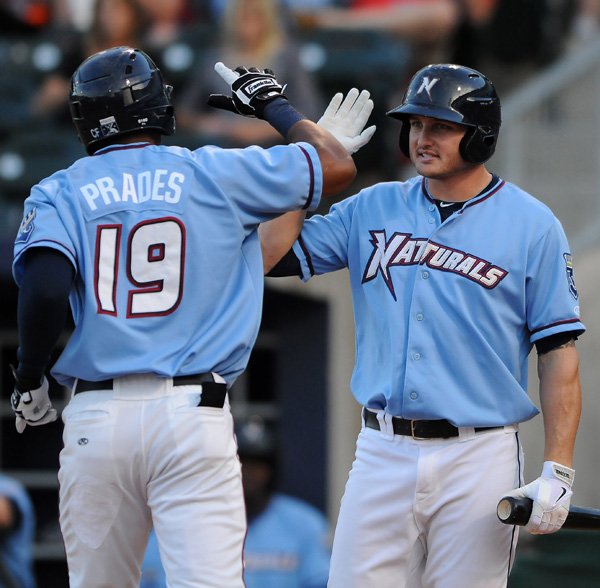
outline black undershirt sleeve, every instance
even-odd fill
[[[75,275],[74,267],[65,255],[51,248],[39,247],[25,252],[23,277],[19,288],[17,312],[19,341],[17,374],[20,385],[30,389],[38,387],[50,360],[51,353],[58,340],[67,320],[69,294]]]
[[[299,260],[291,248],[282,258],[265,276],[273,277],[301,276],[301,266]]]
[[[563,345],[572,340],[577,340],[579,335],[583,334],[583,330],[573,330],[559,333],[543,338],[535,342],[535,344],[538,355],[546,353]]]

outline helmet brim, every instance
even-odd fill
[[[386,115],[400,120],[405,120],[407,116],[414,115],[425,116],[442,120],[461,124],[471,126],[464,122],[464,116],[460,113],[447,107],[443,107],[427,104],[419,104],[412,103],[402,105],[387,112]]]

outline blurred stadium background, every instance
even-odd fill
[[[498,149],[488,168],[526,189],[550,206],[562,221],[572,246],[583,320],[589,330],[578,344],[584,393],[584,409],[577,447],[574,504],[600,507],[596,425],[600,417],[600,402],[596,396],[600,342],[600,271],[600,38],[596,30],[576,38],[571,27],[567,36],[558,33],[552,56],[532,61],[525,47],[509,60],[487,53],[477,67],[497,80],[503,104],[503,122]],[[258,414],[281,423],[283,462],[280,484],[282,490],[306,499],[325,511],[334,522],[360,427],[360,412],[348,388],[354,357],[354,326],[347,274],[341,272],[304,284],[294,279],[267,279],[262,330],[248,369],[232,389],[232,403],[235,415]],[[68,39],[63,28],[48,26],[53,2],[0,2],[0,172],[0,399],[0,469],[23,480],[32,495],[37,513],[36,571],[40,588],[67,587],[65,559],[58,525],[56,476],[62,429],[60,422],[17,436],[8,400],[12,387],[7,365],[14,361],[16,349],[16,290],[10,274],[12,242],[22,215],[22,204],[32,184],[84,155],[72,128],[61,119],[41,121],[31,116],[29,104],[45,78],[60,66]],[[302,61],[315,77],[325,98],[354,86],[370,89],[377,105],[373,118],[379,129],[373,141],[356,156],[360,175],[353,189],[384,179],[400,179],[412,173],[397,151],[397,124],[385,117],[385,111],[399,102],[405,82],[417,65],[419,46],[386,32],[370,30],[344,32],[301,28],[296,29]],[[524,535],[510,586],[559,586],[567,580],[572,588],[600,585],[598,556],[600,534],[561,531],[557,536],[535,539]],[[215,38],[211,24],[195,22],[164,48],[159,58],[173,84],[185,84],[196,61]],[[543,460],[543,429],[539,417],[521,427],[526,450],[526,479],[537,477]],[[506,2],[515,23],[524,7],[560,6],[575,24],[580,6],[577,2],[523,2]],[[188,146],[201,145],[204,137],[184,130],[168,141]],[[535,358],[533,353],[530,392],[537,403]],[[67,396],[55,383],[52,391],[61,407]],[[449,61],[456,53],[440,52],[438,61]]]

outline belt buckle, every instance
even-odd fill
[[[421,437],[416,435],[415,432],[415,422],[419,422],[418,421],[412,420],[410,421],[411,437],[415,440],[425,440],[429,438],[425,437]]]

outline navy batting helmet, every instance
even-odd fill
[[[468,129],[460,144],[460,153],[464,160],[474,163],[482,163],[488,160],[494,152],[501,123],[501,114],[500,101],[492,82],[480,72],[463,66],[452,64],[432,64],[421,69],[412,78],[406,91],[401,105],[387,113],[391,117],[400,119],[403,123],[400,134],[400,149],[408,158],[409,154],[409,125],[405,124],[410,115],[426,116],[465,125]]]
[[[172,87],[165,84],[158,68],[151,58],[141,50],[130,47],[115,47],[92,55],[81,64],[72,76],[69,100],[71,116],[81,140],[89,154],[114,141],[116,137],[138,131],[151,131],[170,136],[175,130],[174,110],[170,99]]]
[[[239,455],[243,458],[245,457],[269,461],[275,461],[277,453],[275,435],[272,427],[261,417],[257,415],[253,415],[247,418],[236,422],[235,429]]]

